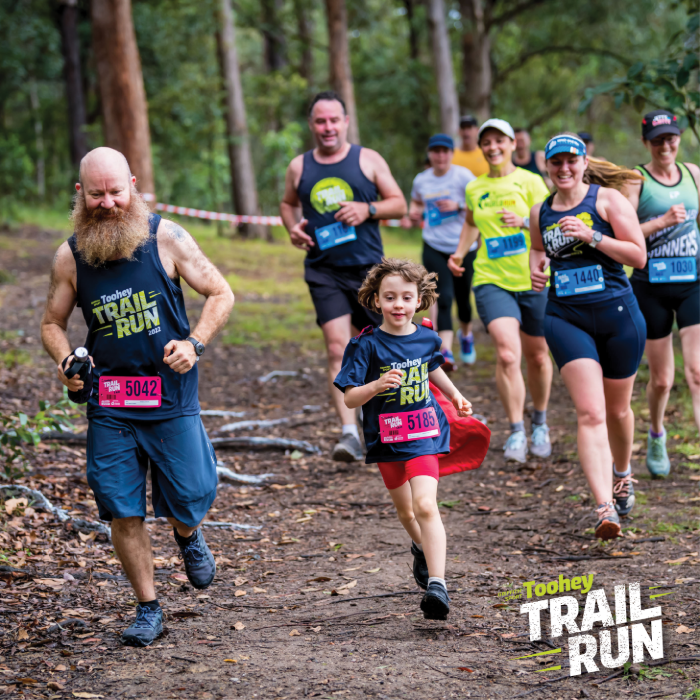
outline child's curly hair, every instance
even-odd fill
[[[436,285],[437,273],[428,273],[425,267],[409,260],[404,260],[393,258],[383,258],[381,263],[374,266],[370,269],[358,293],[358,300],[363,306],[376,313],[380,313],[380,309],[375,305],[375,294],[378,294],[383,279],[388,276],[399,275],[407,282],[415,283],[421,303],[417,311],[427,310],[437,299]]]

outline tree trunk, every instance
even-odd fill
[[[41,118],[40,104],[39,99],[36,81],[32,78],[29,83],[29,90],[30,104],[34,119],[35,145],[37,157],[36,162],[36,176],[37,192],[40,199],[44,200],[46,192],[45,165],[45,152],[43,134],[43,124]]]
[[[484,0],[460,0],[460,7],[465,29],[462,40],[463,52],[463,71],[465,104],[468,110],[473,113],[482,121],[486,120],[490,115],[492,84],[491,58],[490,54],[491,48],[490,39],[484,13]]]
[[[217,34],[222,74],[226,97],[226,115],[228,148],[230,161],[233,205],[236,213],[242,215],[259,215],[256,182],[252,161],[236,45],[234,18],[230,0],[219,0],[219,30]],[[239,227],[239,232],[246,237],[265,237],[265,226],[245,223]]]
[[[64,76],[68,108],[71,160],[76,166],[87,152],[87,141],[84,129],[86,122],[86,116],[80,60],[80,49],[78,31],[78,15],[77,0],[61,0],[58,10],[59,14],[59,23],[64,61]]]
[[[261,0],[261,7],[263,16],[261,30],[264,42],[264,53],[266,70],[269,72],[283,69],[287,64],[287,57],[285,37],[279,18],[279,14],[282,8],[283,0]]]
[[[143,78],[131,11],[131,0],[91,0],[91,11],[93,44],[101,97],[105,144],[123,153],[137,179],[137,185],[142,193],[155,194],[147,104]]]
[[[445,19],[445,8],[443,0],[428,0],[429,21],[432,53],[440,104],[441,130],[453,137],[457,136],[459,125],[459,107],[453,69],[450,42]]]
[[[294,0],[294,9],[297,21],[298,38],[301,45],[301,59],[298,72],[307,81],[307,90],[311,90],[313,79],[313,61],[312,44],[313,24],[311,18],[311,8],[308,0]]]
[[[347,12],[345,0],[326,0],[329,42],[330,83],[332,87],[345,101],[349,121],[348,139],[351,143],[360,144],[360,139],[350,62],[347,23]]]

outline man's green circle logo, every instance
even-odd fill
[[[333,178],[325,178],[317,182],[312,189],[310,196],[310,202],[314,209],[321,214],[337,211],[340,207],[339,203],[343,201],[353,201],[354,197],[352,189],[349,184],[339,178],[331,177]]]

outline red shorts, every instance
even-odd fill
[[[407,481],[416,476],[423,475],[432,477],[439,481],[439,464],[437,455],[427,455],[404,461],[377,463],[379,469],[387,489],[392,490],[400,487]]]

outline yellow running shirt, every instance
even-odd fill
[[[453,155],[452,164],[464,167],[471,171],[476,177],[489,172],[489,167],[481,149],[477,147],[474,151],[466,151],[456,148]]]
[[[482,174],[466,186],[466,205],[473,213],[474,220],[482,239],[474,264],[473,286],[493,284],[511,292],[527,291],[531,289],[529,263],[530,235],[528,229],[522,228],[527,250],[518,254],[489,258],[487,250],[493,250],[494,244],[489,247],[488,239],[501,238],[518,234],[521,229],[503,227],[499,211],[505,209],[522,217],[529,216],[531,207],[535,204],[543,201],[550,195],[542,177],[517,166],[514,172],[502,178],[492,178]]]

